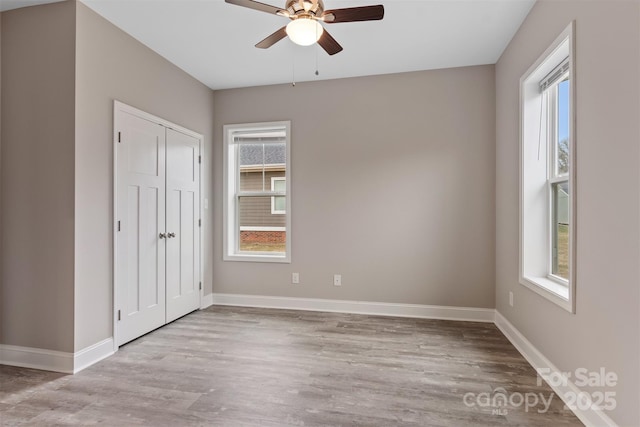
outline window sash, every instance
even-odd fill
[[[563,179],[569,176],[570,171],[563,173],[558,173],[559,154],[558,149],[559,142],[558,138],[559,124],[558,116],[559,112],[557,107],[559,95],[558,86],[563,81],[568,80],[568,73],[567,73],[545,92],[547,103],[547,139],[549,147],[548,151],[549,155],[548,163],[549,163],[548,171],[549,179],[556,177],[562,177]]]
[[[235,210],[235,228],[234,232],[235,236],[235,253],[243,255],[255,255],[278,256],[286,255],[286,251],[282,252],[272,251],[268,252],[264,251],[244,251],[240,249],[241,241],[241,234],[242,228],[240,218],[241,211],[240,206],[240,199],[249,197],[264,198],[269,197],[269,194],[261,193],[257,193],[237,193],[234,198]],[[284,229],[285,233],[289,231],[285,224]],[[285,194],[276,194],[280,196]]]
[[[564,287],[569,287],[569,280],[559,275],[554,273],[559,256],[559,241],[557,217],[559,208],[556,203],[554,190],[561,182],[569,184],[569,173],[558,174],[558,135],[559,121],[558,100],[559,94],[558,85],[569,77],[568,68],[568,57],[542,80],[549,82],[544,93],[547,98],[547,110],[548,118],[547,134],[548,154],[547,158],[548,170],[547,188],[548,200],[548,259],[547,278]],[[572,229],[569,225],[569,234]]]
[[[554,200],[555,196],[553,187],[566,182],[569,186],[569,180],[568,176],[564,176],[548,180],[547,188],[548,196],[549,226],[549,245],[548,272],[547,276],[548,278],[565,287],[569,286],[569,280],[559,275],[554,273],[555,262],[558,258],[558,244],[559,238],[557,233],[558,215],[559,208]],[[567,224],[569,227],[569,233],[571,233],[571,225]],[[570,222],[571,216],[569,212],[568,217]],[[568,209],[570,212],[571,207],[569,205]]]
[[[286,137],[277,136],[273,137],[264,136],[256,137],[244,137],[234,136],[232,146],[234,151],[236,176],[235,179],[234,194],[250,195],[259,193],[265,195],[280,195],[271,190],[267,190],[265,187],[265,174],[275,167],[280,168],[284,167],[285,175],[287,163],[285,158],[285,163],[269,164],[241,165],[241,160],[240,149],[243,144],[249,145],[260,144],[267,145],[274,144],[285,144],[286,147],[287,140]],[[262,192],[251,191],[249,192],[240,190],[241,180],[241,175],[243,172],[243,167],[245,168],[249,167],[260,168],[262,175]]]

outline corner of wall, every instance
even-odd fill
[[[74,2],[63,2],[10,10],[2,13],[2,110],[2,151],[1,162],[2,186],[1,199],[2,207],[0,247],[12,249],[1,253],[2,311],[2,343],[58,351],[73,350],[73,194],[74,88],[73,10]]]

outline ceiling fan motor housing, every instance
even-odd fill
[[[322,0],[288,0],[286,4],[286,11],[288,12],[291,19],[296,19],[301,17],[305,17],[320,18],[324,10],[324,5]]]

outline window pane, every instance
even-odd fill
[[[286,210],[286,197],[282,196],[274,196],[272,200],[272,214],[284,214]],[[272,187],[272,191],[286,192],[286,181],[284,177],[275,177],[271,179]]]
[[[284,176],[286,168],[286,143],[259,143],[243,142],[239,144],[239,159],[240,191],[271,191],[271,177],[278,176]]]
[[[285,192],[286,190],[286,181],[283,179],[275,179],[277,180],[273,180],[273,190],[276,191],[281,192]]]
[[[556,108],[557,114],[557,132],[556,139],[557,143],[556,152],[556,170],[558,175],[567,174],[569,170],[569,87],[570,83],[568,79],[558,83],[557,94],[557,104]]]
[[[264,149],[264,144],[242,143],[239,147],[240,191],[264,191],[264,160],[265,156]]]
[[[553,255],[552,260],[552,274],[559,276],[568,280],[569,278],[569,212],[569,188],[568,181],[562,181],[551,185],[552,193],[553,222],[552,225],[553,229],[552,236]]]
[[[286,197],[282,196],[278,196],[274,197],[274,211],[281,212],[285,212],[286,208]]]
[[[245,252],[285,252],[286,248],[286,215],[275,215],[271,213],[271,197],[267,196],[240,196],[238,203],[238,211],[240,228],[239,233],[239,250]]]

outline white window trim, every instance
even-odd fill
[[[571,21],[569,25],[527,71],[520,80],[520,139],[519,244],[519,283],[571,313],[575,313],[576,307],[575,291],[576,285],[576,232],[577,228],[576,213],[576,115],[575,34],[575,23]],[[525,145],[534,140],[538,144],[542,103],[539,82],[567,56],[569,57],[569,76],[570,82],[569,101],[570,105],[569,132],[569,214],[570,220],[569,243],[569,280],[565,282],[562,278],[550,274],[551,269],[547,266],[545,275],[533,270],[529,271],[528,253],[539,251],[544,252],[546,265],[550,259],[548,255],[551,248],[550,237],[544,239],[543,243],[536,241],[531,244],[526,240],[531,231],[531,220],[525,225],[529,196],[533,201],[536,197],[527,193],[529,187],[525,187]],[[546,225],[537,224],[533,225],[535,232],[550,236],[549,227],[551,223],[550,218],[545,218]],[[545,181],[547,212],[550,214],[549,178]],[[538,254],[533,256],[540,263],[541,256]],[[545,159],[547,166],[549,162],[546,155]],[[534,121],[538,126],[532,126]],[[545,140],[549,136],[544,134]]]
[[[271,214],[278,214],[276,215],[286,214],[286,207],[285,210],[279,210],[275,209],[275,197],[277,196],[272,196],[271,199]],[[275,189],[274,189],[276,180],[277,181],[285,181],[286,184],[286,177],[271,177],[271,191],[275,193]]]
[[[291,263],[291,188],[290,148],[291,144],[291,121],[286,121],[274,122],[224,125],[223,130],[224,135],[223,154],[223,260],[228,261]],[[235,161],[238,155],[235,151],[236,145],[233,138],[233,133],[241,129],[254,132],[269,131],[284,129],[286,134],[285,138],[286,148],[286,166],[285,170],[286,188],[286,211],[285,230],[287,234],[286,241],[286,253],[244,253],[237,250],[239,239],[240,227],[237,226],[239,220],[236,207],[236,191],[229,191],[230,186],[236,187],[239,183],[237,181],[239,167]]]

